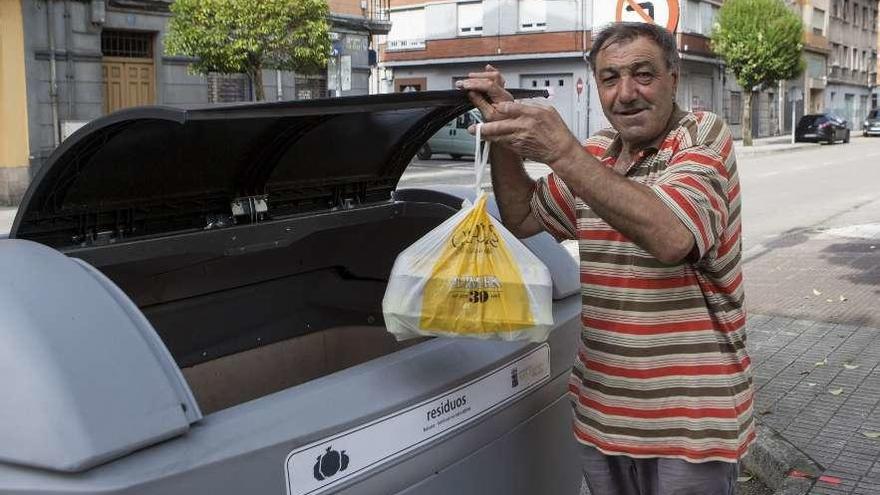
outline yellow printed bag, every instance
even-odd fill
[[[470,337],[487,339],[545,341],[552,326],[552,286],[548,269],[529,249],[487,212],[487,195],[479,189],[488,156],[488,142],[483,154],[479,148],[480,130],[478,126],[475,157],[478,196],[475,204],[466,203],[462,209],[401,253],[393,267],[383,302],[383,311],[387,328],[399,340],[425,335]]]

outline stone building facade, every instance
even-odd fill
[[[124,107],[153,104],[181,105],[250,100],[252,93],[249,82],[240,75],[195,75],[187,68],[192,59],[165,54],[163,41],[170,15],[169,6],[173,0],[0,0],[0,60],[2,64],[0,93],[3,103],[0,130],[15,129],[15,133],[0,132],[0,204],[17,204],[31,178],[64,138],[92,119]],[[371,36],[389,31],[387,0],[329,0],[333,48],[330,70],[317,75],[307,76],[282,71],[264,70],[263,81],[267,100],[285,100],[367,93],[369,85]],[[328,81],[334,89],[328,92]]]

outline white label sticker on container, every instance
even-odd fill
[[[397,458],[495,411],[548,381],[550,377],[550,350],[548,344],[543,344],[528,353],[505,365],[451,390],[415,405],[292,451],[286,458],[285,467],[288,495],[312,495],[321,493],[356,476]]]

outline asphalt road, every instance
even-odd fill
[[[853,137],[849,144],[822,145],[803,150],[765,155],[751,156],[740,161],[740,171],[743,199],[743,238],[746,260],[786,242],[785,239],[806,231],[824,228],[839,228],[880,222],[880,138]]]
[[[746,260],[783,244],[786,238],[805,231],[821,228],[839,228],[856,225],[880,224],[880,138],[854,137],[848,144],[820,145],[796,150],[763,154],[741,153],[738,162],[743,198],[743,241]],[[439,157],[428,161],[414,160],[401,179],[401,186],[415,187],[438,183],[462,185],[471,184],[474,179],[472,160],[455,161]],[[528,164],[527,168],[532,177],[547,173],[549,169],[539,164]]]

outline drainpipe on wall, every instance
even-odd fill
[[[277,89],[276,93],[277,97],[277,101],[283,101],[282,75],[280,69],[276,69],[276,81]]]
[[[777,95],[778,93],[778,110],[777,114],[778,118],[777,126],[779,135],[784,135],[785,133],[784,123],[785,113],[785,81],[779,81]]]
[[[67,104],[67,119],[71,120],[75,119],[75,95],[76,83],[73,66],[71,41],[72,35],[70,0],[64,0],[65,41],[66,65]]]
[[[60,134],[58,110],[58,94],[56,64],[56,57],[53,20],[54,18],[53,0],[46,0],[47,7],[46,11],[47,15],[47,28],[50,57],[50,83],[49,92],[52,117],[53,139],[53,147],[57,148],[60,143]]]

